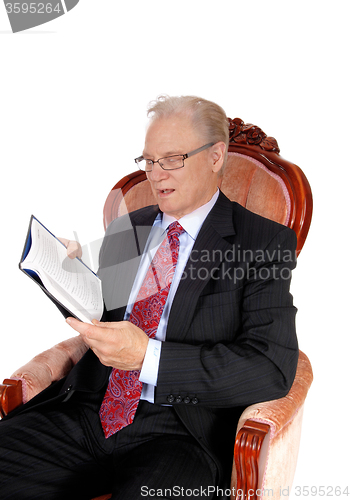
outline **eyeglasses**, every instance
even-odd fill
[[[184,167],[184,160],[216,144],[212,142],[205,145],[186,154],[178,155],[174,155],[162,158],[160,158],[157,160],[145,159],[142,155],[134,160],[138,166],[140,170],[148,172],[152,171],[154,164],[158,163],[163,170],[172,170],[179,169]]]

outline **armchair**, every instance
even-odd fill
[[[283,495],[286,499],[286,488],[291,486],[297,461],[304,402],[313,378],[311,366],[307,356],[300,351],[298,367],[294,383],[288,395],[278,400],[256,404],[247,408],[241,416],[237,429],[231,483],[231,498],[256,500],[264,496],[264,490],[268,490],[271,498],[278,499]],[[312,195],[308,181],[300,168],[282,158],[276,139],[266,135],[260,128],[237,119],[229,120],[230,140],[227,165],[219,186],[225,195],[252,211],[292,228],[297,236],[297,255],[301,251],[309,230],[312,214]],[[63,378],[86,351],[87,347],[79,337],[73,337],[38,355],[17,371],[0,386],[0,415],[5,415],[21,404],[26,402],[54,381]],[[103,212],[104,228],[116,217],[147,205],[154,204],[153,196],[144,172],[138,171],[126,176],[113,187],[106,200]],[[109,499],[111,495],[103,495],[99,500]]]

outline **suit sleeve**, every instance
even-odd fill
[[[164,341],[162,347],[155,401],[159,404],[194,404],[217,408],[244,406],[285,396],[293,383],[298,359],[298,347],[295,329],[295,318],[296,312],[289,289],[292,271],[296,264],[295,252],[296,246],[296,237],[294,232],[287,228],[281,227],[267,244],[264,251],[256,255],[247,267],[239,292],[236,291],[235,301],[240,300],[240,316],[237,320],[240,326],[227,334],[223,340],[215,336],[216,329],[222,331],[231,315],[231,305],[226,294],[227,305],[213,311],[212,321],[216,343],[181,343]],[[228,321],[228,325],[232,325],[233,321]],[[197,328],[202,324],[198,320]]]

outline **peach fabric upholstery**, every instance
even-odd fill
[[[286,225],[289,218],[291,204],[287,190],[283,182],[279,177],[269,170],[259,161],[242,154],[230,152],[223,177],[219,182],[219,186],[227,197],[254,212],[265,217]],[[155,204],[155,200],[153,196],[149,182],[147,180],[134,185],[125,195],[119,206],[118,212],[118,216],[122,215],[145,206]]]
[[[260,473],[258,493],[262,492],[262,500],[268,496],[277,500],[288,497],[287,493],[291,488],[297,461],[301,430],[304,402],[313,379],[312,369],[308,357],[300,350],[297,372],[293,385],[287,396],[278,400],[259,403],[245,409],[238,423],[237,432],[244,426],[248,419],[270,425],[270,431],[265,438],[262,447],[259,464]],[[232,487],[236,487],[236,471],[233,467]]]
[[[288,192],[281,178],[269,170],[259,161],[245,155],[233,152],[228,152],[228,159],[220,187],[224,194],[230,199],[237,202],[251,211],[282,224],[286,225],[289,219],[291,205]]]
[[[23,366],[14,372],[11,378],[22,381],[22,395],[23,403],[28,401],[40,392],[49,386],[53,382],[61,379],[68,374],[74,365],[75,365],[88,349],[87,345],[83,342],[80,336],[77,336],[64,341],[58,344],[50,349],[39,354]]]

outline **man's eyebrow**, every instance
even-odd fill
[[[174,150],[170,151],[166,153],[165,152],[165,156],[179,155],[183,154],[181,150]]]
[[[171,150],[166,152],[159,158],[163,158],[168,156],[177,155],[181,155],[184,153],[179,150]],[[153,156],[144,151],[142,154],[143,157],[146,158],[152,159],[153,157]]]

